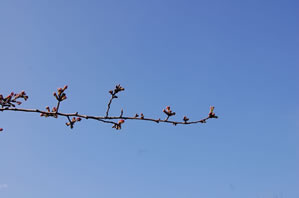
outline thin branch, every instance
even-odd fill
[[[108,117],[109,112],[112,101],[114,99],[114,95],[112,95],[110,100],[109,101],[108,106],[106,112],[106,116],[104,117]]]
[[[166,123],[177,124],[186,125],[200,123],[204,123],[209,119],[214,118],[218,118],[217,116],[215,117],[211,117],[209,116],[199,120],[187,122],[183,121],[175,121],[156,119],[152,118],[140,117],[135,117],[113,116],[109,117],[103,116],[94,116],[90,115],[78,114],[78,112],[74,113],[70,113],[50,112],[44,111],[37,109],[32,109],[12,108],[0,108],[0,111],[16,111],[25,112],[38,113],[45,114],[49,116],[53,116],[56,114],[60,116],[66,117],[68,118],[71,116],[78,117],[86,119],[90,119],[100,121],[106,123],[116,124],[116,122],[108,121],[109,120],[117,120],[121,119],[128,120],[139,120],[150,121],[160,123]]]
[[[106,112],[106,116],[104,117],[108,117],[111,104],[113,99],[118,98],[118,96],[116,96],[117,93],[125,90],[124,88],[119,85],[121,84],[116,85],[116,86],[114,90],[110,90],[109,92],[111,95],[111,97],[108,104]]]
[[[13,92],[4,98],[0,93],[0,104],[1,106],[0,111],[14,111],[32,113],[39,113],[43,117],[50,117],[59,118],[57,116],[66,117],[68,121],[66,124],[68,126],[72,129],[75,123],[81,121],[81,119],[90,119],[114,125],[111,128],[121,129],[123,123],[127,120],[139,120],[160,123],[169,123],[175,125],[187,125],[201,123],[206,123],[207,120],[214,118],[218,118],[213,111],[214,111],[214,106],[210,107],[210,111],[207,117],[200,120],[193,121],[189,121],[188,117],[184,116],[183,121],[173,121],[169,120],[170,117],[175,116],[176,113],[171,110],[170,106],[168,106],[162,111],[168,116],[164,120],[145,117],[142,112],[139,117],[138,113],[131,117],[127,116],[123,116],[123,108],[119,116],[109,116],[109,111],[111,107],[112,100],[119,97],[115,94],[125,90],[120,85],[116,85],[115,89],[108,92],[112,95],[107,107],[105,116],[98,116],[79,114],[78,112],[72,113],[63,113],[58,111],[60,106],[61,102],[67,99],[65,91],[68,87],[64,85],[64,88],[58,88],[56,93],[55,91],[53,94],[57,101],[57,105],[50,111],[50,107],[47,106],[45,111],[37,109],[32,109],[16,108],[15,106],[23,103],[18,100],[21,99],[27,100],[29,98],[24,91],[23,91],[18,94],[14,94]],[[0,132],[4,129],[0,128]]]

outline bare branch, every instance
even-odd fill
[[[63,113],[58,111],[60,106],[61,102],[67,99],[65,91],[68,87],[64,85],[64,88],[58,88],[56,93],[55,91],[53,94],[57,101],[56,107],[53,107],[51,112],[49,106],[46,107],[46,111],[41,110],[37,109],[31,109],[15,108],[16,104],[19,105],[22,103],[18,100],[22,98],[27,101],[28,97],[24,91],[23,91],[18,94],[14,94],[13,92],[4,98],[1,94],[0,97],[0,104],[1,106],[0,111],[13,111],[33,113],[39,113],[43,117],[50,117],[59,118],[57,116],[66,117],[68,121],[66,124],[68,126],[72,129],[75,123],[81,121],[81,119],[90,119],[98,121],[105,123],[112,124],[112,128],[119,130],[122,126],[126,120],[139,120],[160,123],[160,122],[173,124],[174,125],[187,125],[201,123],[206,123],[207,120],[214,118],[219,118],[215,115],[213,106],[210,107],[210,111],[207,117],[200,120],[193,121],[189,121],[188,117],[184,115],[183,121],[173,121],[169,120],[170,117],[175,116],[176,113],[171,110],[170,106],[168,106],[162,111],[167,115],[166,119],[162,120],[159,117],[158,119],[145,117],[142,112],[139,117],[138,113],[131,117],[129,116],[123,116],[123,108],[119,116],[109,116],[109,112],[111,104],[113,99],[117,98],[116,94],[119,92],[124,91],[124,88],[119,85],[117,85],[114,90],[108,92],[112,95],[107,107],[106,116],[98,116],[79,114],[78,112],[72,113]],[[4,129],[0,128],[0,132]]]

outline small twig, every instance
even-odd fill
[[[56,110],[58,112],[60,106],[60,102],[62,101],[58,101],[57,103]]]
[[[108,117],[109,112],[112,101],[114,98],[113,96],[115,95],[112,95],[110,100],[109,101],[106,113],[106,116],[104,117]]]
[[[124,88],[119,85],[121,84],[116,85],[116,86],[114,90],[110,90],[109,92],[111,95],[111,97],[108,104],[106,112],[106,116],[104,117],[108,117],[111,104],[113,99],[118,98],[118,96],[116,96],[117,93],[125,90]]]
[[[121,117],[122,119],[123,113],[123,109],[121,109],[121,112],[119,117]]]

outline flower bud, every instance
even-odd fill
[[[63,97],[62,95],[61,101],[68,99],[67,98],[65,94]]]
[[[126,121],[122,119],[118,121],[118,124],[121,124],[125,122]]]
[[[185,122],[186,122],[190,119],[186,116],[185,115],[183,119],[184,121]]]
[[[216,107],[212,106],[210,108],[210,113],[212,114],[214,110],[214,108]]]
[[[68,87],[68,85],[65,85],[63,89],[64,92]]]
[[[60,95],[63,91],[63,89],[62,88],[58,88],[57,91],[58,91],[58,95]]]

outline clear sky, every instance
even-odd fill
[[[0,125],[4,130],[0,135],[0,198],[51,198],[55,197],[90,198],[266,198],[299,198],[299,153],[298,56],[299,48],[298,13],[299,3],[295,0],[254,0],[248,1],[226,0],[154,0],[150,1],[122,0],[0,0],[0,93],[5,94],[25,90],[30,98],[22,107],[43,109],[56,104],[52,94],[58,86],[70,85],[67,91],[68,99],[61,105],[61,111],[98,115],[104,115],[109,98],[109,90],[119,83],[126,88],[112,104],[111,114],[118,115],[122,107],[126,116],[142,112],[149,117],[164,117],[162,109],[169,104],[177,114],[176,119],[181,120],[185,114],[192,120],[200,119],[208,114],[210,104],[214,105],[218,120],[210,120],[205,125],[180,126],[134,121],[127,121],[120,132],[96,121],[82,121],[71,130],[65,126],[66,119],[41,118],[38,114],[11,112],[0,112]]]

